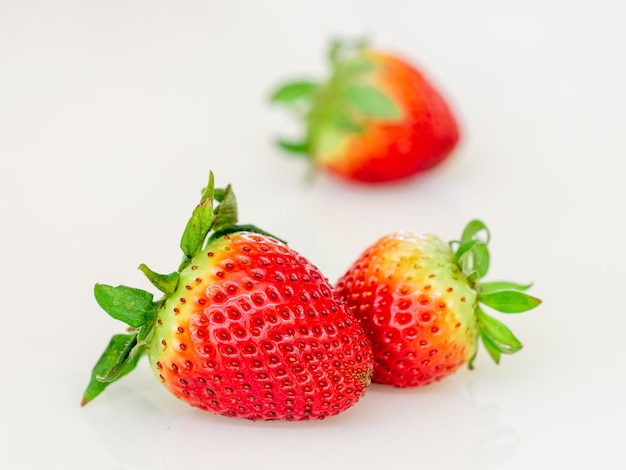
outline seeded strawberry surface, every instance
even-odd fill
[[[239,418],[299,420],[320,419],[335,415],[351,407],[362,397],[371,381],[373,362],[371,346],[361,325],[340,301],[329,282],[316,267],[284,242],[253,225],[238,225],[237,204],[232,188],[216,189],[210,172],[209,181],[184,230],[180,242],[183,257],[177,271],[162,275],[142,264],[138,267],[163,295],[157,301],[150,292],[122,285],[95,284],[95,299],[106,313],[127,325],[126,333],[114,335],[94,367],[81,403],[85,405],[135,368],[143,354],[147,354],[155,375],[174,396],[202,410]]]
[[[449,375],[465,363],[475,352],[478,328],[473,313],[477,294],[463,278],[449,247],[434,236],[402,232],[385,236],[367,250],[338,282],[337,290],[355,316],[361,321],[372,344],[374,352],[374,382],[402,387],[425,385]]]
[[[524,292],[531,286],[507,281],[482,282],[489,269],[490,255],[488,248],[490,233],[483,221],[475,219],[466,224],[460,239],[447,244],[434,235],[399,232],[384,236],[364,251],[338,282],[336,288],[339,296],[362,324],[372,344],[374,355],[373,381],[399,387],[412,387],[429,384],[450,375],[466,363],[471,370],[480,342],[494,361],[499,364],[502,354],[514,354],[523,346],[507,326],[482,308],[488,307],[501,313],[514,314],[525,312],[541,305],[541,300]]]
[[[199,253],[181,273],[178,290],[168,298],[159,312],[149,351],[150,362],[157,376],[173,394],[194,406],[226,415],[257,419],[316,419],[337,414],[352,405],[361,397],[369,383],[371,372],[371,348],[360,326],[337,300],[332,288],[319,271],[304,258],[273,238],[258,234],[239,232],[216,240]]]

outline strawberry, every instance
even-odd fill
[[[214,189],[213,174],[182,235],[181,246],[184,257],[178,270],[168,275],[157,274],[143,264],[139,267],[152,284],[164,294],[156,302],[151,293],[135,288],[97,284],[94,289],[96,301],[113,318],[124,321],[132,331],[114,336],[94,369],[83,399],[84,405],[101,393],[109,384],[130,372],[145,352],[156,376],[172,394],[194,407],[229,416],[253,419],[280,419],[293,420],[320,419],[340,413],[356,403],[369,386],[372,369],[372,350],[363,329],[337,297],[330,283],[314,265],[283,242],[255,227],[235,225],[237,217],[235,198],[230,186],[223,190]]]
[[[370,48],[363,42],[349,43],[333,42],[330,50],[329,57],[331,68],[330,77],[324,84],[308,80],[294,81],[278,87],[271,96],[271,102],[289,107],[304,124],[304,137],[296,141],[279,140],[278,144],[286,151],[307,156],[314,166],[351,181],[378,183],[399,180],[430,169],[443,161],[455,147],[459,139],[459,129],[452,111],[442,96],[423,73],[408,62],[394,54],[381,52]]]
[[[485,312],[481,304],[504,313],[520,313],[538,306],[542,301],[523,292],[531,286],[507,282],[481,282],[489,267],[489,252],[487,248],[490,233],[484,223],[475,219],[466,226],[460,241],[447,244],[434,235],[399,232],[384,236],[364,252],[337,283],[336,290],[352,312],[362,323],[372,343],[374,354],[373,382],[400,387],[412,387],[428,384],[448,376],[466,363],[472,368],[480,339],[495,362],[499,363],[501,354],[513,354],[522,348],[521,343],[503,323]]]

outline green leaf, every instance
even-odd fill
[[[215,197],[214,176],[213,172],[211,170],[209,173],[209,179],[206,187],[204,188],[203,193],[201,197],[201,202],[207,199],[214,199]]]
[[[493,344],[501,353],[508,354],[512,354],[518,351],[522,348],[522,344],[514,335],[508,327],[495,318],[487,314],[478,307],[476,310],[479,326],[482,333],[489,337]]]
[[[489,230],[485,224],[481,220],[474,219],[467,224],[462,234],[461,239],[463,243],[473,240],[477,239],[476,236],[478,234],[482,231],[484,231],[486,235],[484,239],[478,238],[478,240],[482,240],[485,244],[488,244],[490,239],[490,234]]]
[[[137,332],[137,346],[140,347],[146,346],[150,339],[152,335],[154,328],[154,321],[139,328]]]
[[[399,118],[401,114],[400,110],[396,104],[390,98],[373,86],[359,83],[348,83],[341,87],[339,91],[342,98],[359,113],[364,116],[382,118]]]
[[[226,195],[226,189],[219,188],[215,188],[213,193],[213,197],[214,201],[221,203]]]
[[[481,242],[477,242],[471,252],[472,256],[471,257],[472,268],[476,273],[476,278],[471,281],[475,282],[486,275],[489,269],[490,263],[490,257],[487,245]]]
[[[490,282],[482,282],[480,285],[480,292],[484,294],[491,293],[495,291],[506,290],[512,290],[525,291],[531,287],[533,283],[527,284],[522,284],[505,281],[492,281]]]
[[[233,191],[231,185],[228,185],[225,189],[220,202],[215,211],[215,217],[211,229],[215,231],[237,224],[238,218],[237,202]]]
[[[319,85],[317,83],[310,81],[298,81],[296,82],[292,82],[281,86],[273,92],[270,99],[274,103],[287,104],[291,104],[297,101],[307,100],[311,100],[319,89]]]
[[[309,152],[309,142],[305,140],[296,142],[297,141],[290,141],[279,139],[276,142],[278,146],[287,152],[294,154],[307,155]]]
[[[167,295],[171,295],[176,289],[178,285],[179,276],[179,272],[174,272],[167,275],[159,274],[153,271],[144,264],[143,263],[138,267],[146,276],[151,283],[158,289],[162,292]]]
[[[478,301],[498,311],[505,313],[521,313],[532,309],[541,304],[541,300],[518,290],[507,289],[485,293],[481,291],[478,295]]]
[[[83,395],[81,406],[85,405],[96,397],[105,390],[112,381],[104,382],[98,378],[106,375],[113,369],[117,367],[119,370],[116,379],[121,378],[135,368],[142,354],[135,354],[131,359],[130,354],[136,342],[136,334],[119,334],[112,337],[108,345],[93,369],[90,381]]]
[[[467,255],[477,242],[472,240],[464,242],[455,242],[460,243],[458,247],[454,253],[455,257],[455,261],[463,268],[464,262],[467,263],[468,255]],[[462,269],[463,273],[466,270]]]
[[[356,133],[364,131],[364,126],[356,122],[354,118],[342,110],[333,108],[328,110],[327,121],[329,125],[335,127],[339,132],[352,133]]]
[[[479,279],[485,276],[488,271],[490,264],[490,257],[488,249],[485,243],[479,240],[469,240],[461,244],[455,253],[455,260],[460,267],[463,274],[472,285]]]
[[[151,293],[138,289],[122,286],[113,287],[105,284],[96,284],[94,288],[94,295],[98,304],[112,317],[125,323],[133,328],[137,328],[145,323],[155,315],[158,304],[153,301],[153,296]]]
[[[496,364],[499,364],[501,355],[501,353],[498,348],[494,343],[492,339],[481,330],[481,337],[483,344],[490,355]]]
[[[476,269],[479,274],[479,278],[484,277],[487,273],[489,269],[490,265],[490,256],[489,251],[485,243],[480,243],[476,245],[475,252],[475,261]]]
[[[102,373],[96,375],[96,380],[103,383],[111,383],[121,378],[125,369],[128,364],[134,362],[136,355],[138,342],[137,338],[138,334],[136,333],[131,336],[129,340],[120,346],[120,347],[116,352],[115,361],[110,368],[102,371]]]
[[[184,254],[189,258],[193,257],[202,247],[205,238],[211,227],[214,220],[213,203],[213,187],[209,184],[210,192],[207,196],[206,190],[201,201],[194,210],[186,226],[181,239],[180,246]]]

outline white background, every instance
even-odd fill
[[[0,276],[2,325],[0,329],[0,467],[14,469],[279,469],[358,468],[431,469],[626,468],[623,425],[626,421],[624,243],[626,92],[626,3],[619,0],[501,2],[495,0],[389,1],[54,1],[0,0]],[[496,367],[482,349],[474,371],[464,370],[435,385],[409,391],[373,386],[357,405],[335,418],[311,423],[251,422],[207,414],[174,399],[153,377],[146,361],[85,408],[78,406],[92,367],[111,335],[124,328],[98,308],[91,293],[95,282],[151,288],[136,268],[142,261],[162,273],[177,268],[179,236],[211,169],[221,186],[231,182],[239,199],[241,222],[254,223],[286,239],[335,281],[362,250],[384,233],[400,229],[430,231],[453,240],[470,218],[480,217],[492,228],[492,278],[535,283],[532,291],[545,301],[538,310],[505,319],[526,346]],[[368,34],[379,48],[396,51],[419,65],[436,83],[458,115],[464,138],[452,157],[436,170],[403,184],[375,187],[350,185],[321,174],[312,185],[305,182],[306,165],[277,151],[271,139],[297,131],[284,113],[268,106],[267,95],[284,78],[325,75],[324,50],[329,37]]]

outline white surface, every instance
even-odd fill
[[[623,440],[626,385],[623,338],[626,321],[623,295],[626,121],[626,3],[617,0],[500,2],[493,0],[383,1],[65,1],[45,2],[0,0],[0,238],[2,305],[0,399],[0,467],[15,469],[143,469],[212,468],[216,469],[413,468],[431,469],[626,468]],[[491,279],[535,280],[534,293],[545,299],[541,309],[506,319],[525,345],[523,351],[493,366],[482,350],[476,366],[428,388],[401,391],[374,385],[360,403],[342,415],[318,423],[245,422],[196,411],[171,397],[152,376],[147,362],[84,409],[78,406],[93,364],[111,336],[123,327],[100,310],[91,296],[95,281],[149,288],[136,266],[143,262],[162,272],[177,266],[179,235],[211,168],[220,184],[232,183],[238,196],[242,221],[255,223],[285,238],[335,281],[363,248],[384,233],[403,228],[433,231],[450,240],[472,216],[484,219],[493,231]],[[323,48],[331,34],[354,35],[366,32],[382,47],[398,51],[422,66],[445,93],[462,121],[463,141],[452,159],[433,172],[402,185],[375,188],[347,185],[322,175],[313,186],[305,186],[303,162],[289,160],[271,146],[272,137],[295,129],[281,111],[268,108],[266,97],[276,83],[292,76],[324,73]]]

